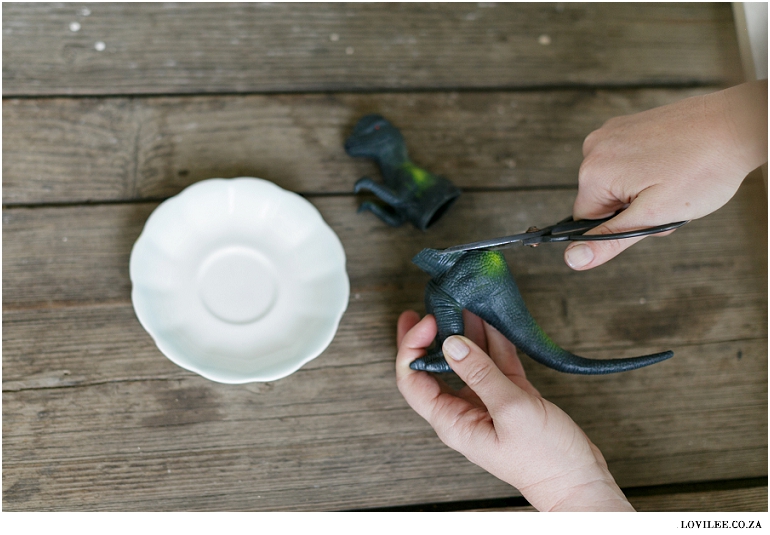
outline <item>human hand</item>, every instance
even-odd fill
[[[747,174],[767,161],[767,80],[745,84],[711,94],[689,98],[679,102],[631,115],[613,118],[585,139],[583,147],[584,160],[579,171],[579,190],[573,208],[574,219],[597,219],[607,217],[624,208],[620,214],[585,234],[608,234],[700,218],[720,208],[732,197]],[[585,270],[602,264],[643,238],[631,238],[619,240],[579,242],[570,245],[565,251],[565,262],[574,269]]]
[[[566,413],[543,398],[527,379],[514,347],[501,333],[476,316],[464,311],[466,337],[453,335],[444,342],[443,351],[451,367],[467,386],[457,391],[427,372],[410,370],[409,363],[424,355],[437,333],[435,319],[430,314],[421,320],[415,311],[406,311],[399,318],[397,329],[398,354],[396,361],[397,386],[409,405],[429,422],[443,442],[492,474],[517,488],[534,507],[542,511],[571,510],[634,511],[615,482],[600,451]]]

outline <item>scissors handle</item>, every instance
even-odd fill
[[[642,229],[617,233],[584,236],[584,233],[615,217],[617,213],[607,218],[591,220],[581,220],[575,221],[571,216],[553,225],[540,229],[533,228],[524,233],[450,247],[441,251],[441,254],[475,250],[497,250],[507,248],[518,243],[529,246],[536,246],[541,243],[548,243],[570,241],[589,241],[612,240],[644,236],[673,230],[684,225],[687,221],[673,223]]]
[[[569,235],[574,236],[579,236],[583,233],[596,227],[603,223],[612,219],[615,215],[606,218],[593,220],[574,220],[571,216],[551,226],[549,234],[553,236]]]
[[[636,230],[617,233],[585,236],[584,233],[615,217],[616,214],[607,218],[592,220],[581,220],[575,221],[570,217],[562,221],[551,227],[549,233],[539,236],[535,239],[535,243],[570,241],[595,241],[623,239],[644,236],[660,233],[676,229],[687,223],[687,221],[683,221],[672,223]]]

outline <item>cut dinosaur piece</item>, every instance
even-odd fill
[[[560,372],[589,375],[607,374],[631,370],[650,365],[672,357],[672,351],[631,358],[599,360],[589,359],[577,356],[556,345],[540,328],[528,311],[503,255],[496,251],[476,251],[445,253],[432,249],[424,249],[413,258],[413,262],[432,277],[426,288],[425,301],[427,312],[435,316],[438,328],[434,349],[425,356],[412,362],[409,368],[434,372],[452,372],[441,351],[442,343],[447,337],[464,333],[462,310],[466,309],[475,314],[497,329],[517,347],[536,361]]]
[[[366,201],[361,204],[358,211],[370,211],[386,223],[395,227],[408,221],[421,230],[425,230],[439,220],[460,194],[460,190],[446,178],[433,174],[417,166],[410,161],[403,137],[398,129],[380,115],[372,114],[360,119],[344,145],[348,156],[372,158],[379,166],[383,177],[382,184],[367,177],[359,178],[354,187],[354,192],[368,191],[374,194],[382,203]]]

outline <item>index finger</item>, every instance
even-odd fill
[[[439,396],[446,393],[450,393],[451,389],[444,383],[425,371],[412,370],[409,366],[411,362],[425,355],[426,349],[433,341],[437,333],[435,318],[431,315],[427,315],[404,334],[400,342],[396,362],[396,375],[397,387],[409,405],[421,416],[430,422]],[[399,319],[399,337],[403,328],[408,325],[413,317],[409,312],[405,312]]]
[[[397,324],[397,334],[396,338],[397,344],[397,348],[400,348],[403,339],[407,332],[413,328],[420,320],[420,317],[418,313],[412,310],[407,310],[402,313],[398,319]]]

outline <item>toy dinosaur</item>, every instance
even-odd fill
[[[435,349],[425,356],[410,363],[411,369],[435,372],[451,372],[440,349],[446,337],[464,332],[462,310],[466,309],[475,314],[497,329],[516,346],[536,361],[558,371],[576,374],[607,374],[640,368],[672,357],[674,353],[670,351],[644,356],[620,359],[594,360],[576,356],[558,346],[541,330],[528,311],[503,255],[496,251],[476,251],[445,253],[432,249],[424,249],[413,258],[413,262],[432,277],[426,288],[425,301],[427,312],[435,316],[438,328]]]
[[[354,192],[369,191],[382,201],[384,205],[369,201],[362,202],[357,212],[370,211],[390,226],[399,226],[406,221],[410,221],[413,225],[422,230],[426,230],[442,216],[460,194],[460,190],[445,178],[433,174],[417,166],[410,161],[403,137],[398,129],[380,115],[372,114],[360,119],[345,144],[345,150],[350,156],[372,158],[379,166],[385,183],[378,183],[367,177],[359,178],[354,187]]]

